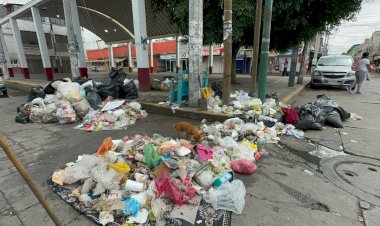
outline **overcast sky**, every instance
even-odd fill
[[[339,26],[337,31],[330,36],[328,49],[330,54],[340,54],[347,51],[351,46],[355,44],[359,44],[363,43],[365,38],[370,38],[373,32],[380,29],[380,0],[365,0],[361,10],[357,16],[355,21],[345,22],[340,26]]]

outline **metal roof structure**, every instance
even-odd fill
[[[107,43],[119,43],[134,39],[134,33],[132,7],[132,0],[77,0],[79,17],[81,26],[89,30],[98,36]],[[0,24],[6,24],[10,18],[19,19],[32,16],[31,13],[30,7],[34,6],[40,8],[41,16],[44,17],[57,18],[64,19],[63,5],[62,0],[31,0],[17,10],[0,19]],[[153,38],[173,36],[179,32],[176,26],[171,24],[167,16],[163,13],[154,13],[149,0],[145,0],[147,33],[148,38]]]

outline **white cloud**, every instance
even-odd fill
[[[329,48],[329,54],[340,54],[347,51],[351,46],[355,44],[359,44],[363,43],[365,38],[370,38],[373,32],[380,29],[380,0],[367,0],[362,6],[361,10],[357,16],[357,20],[353,21],[345,22],[340,26],[339,26],[337,31],[330,36],[328,50]]]

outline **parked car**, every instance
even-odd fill
[[[7,88],[5,83],[3,79],[1,77],[0,79],[0,94],[6,95],[7,93]]]
[[[352,71],[351,67],[353,63],[353,60],[351,56],[343,55],[336,55],[332,56],[324,56],[320,58],[315,68],[312,73],[310,87],[314,88],[318,86],[347,86],[352,84],[355,80],[355,71]]]

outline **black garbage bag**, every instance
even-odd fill
[[[72,78],[72,82],[75,82],[79,84],[80,85],[85,84],[83,83],[87,82],[87,79],[82,77],[74,77],[76,78]]]
[[[312,103],[308,103],[303,106],[299,109],[299,114],[300,118],[299,122],[295,125],[296,128],[302,130],[321,130],[322,126],[325,122],[325,114],[323,110]]]
[[[342,127],[336,127],[338,128],[342,128],[343,126],[341,122],[346,120],[349,119],[351,114],[348,111],[341,107],[333,100],[324,94],[323,95],[319,95],[317,96],[317,100],[314,102],[315,106],[316,106],[320,108],[327,114],[329,114],[330,118],[329,123],[331,126],[330,122],[335,125],[339,126],[342,125]],[[337,118],[335,119],[333,118],[338,116],[337,115],[340,117],[340,122]],[[335,111],[337,113],[335,113],[331,111]]]
[[[138,90],[133,80],[130,81],[130,82],[124,85],[123,85],[122,89],[120,89],[119,93],[119,97],[125,99],[137,99],[138,97]]]
[[[44,93],[44,88],[40,86],[38,86],[31,88],[31,89],[27,99],[27,102],[29,102],[35,99],[36,98],[44,98],[46,95],[45,91]]]
[[[310,114],[305,114],[301,116],[300,119],[296,125],[295,123],[295,127],[296,129],[305,130],[322,130],[322,124],[318,122],[316,122],[314,117]]]
[[[115,99],[119,98],[119,87],[112,83],[111,83],[107,85],[100,85],[94,89],[99,95],[103,100],[110,96]]]
[[[216,81],[214,82],[213,82],[211,87],[213,91],[214,91],[217,96],[222,97],[223,91],[223,87],[221,82],[220,81]]]
[[[100,108],[99,106],[102,102],[102,100],[98,93],[95,92],[95,91],[89,90],[91,91],[87,92],[86,99],[89,103],[92,109],[96,110]]]
[[[117,86],[122,87],[124,85],[124,81],[127,75],[124,73],[122,68],[118,70],[114,68],[111,68],[109,75],[111,79],[111,83],[115,84]]]
[[[25,104],[22,104],[18,106],[17,109],[17,113],[23,112],[24,110]]]
[[[341,117],[338,111],[334,110],[332,110],[328,112],[325,112],[325,116],[326,124],[327,124],[335,128],[342,128],[344,127],[343,124]]]
[[[45,94],[54,94],[55,90],[55,89],[52,85],[53,83],[57,81],[68,82],[66,79],[58,79],[56,80],[55,80],[47,84],[44,89]]]
[[[26,124],[30,122],[29,116],[22,112],[20,112],[16,115],[15,122],[19,123]]]

